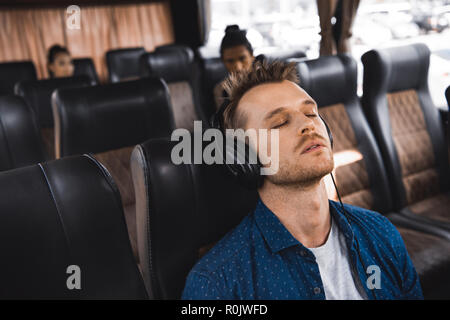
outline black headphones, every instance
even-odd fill
[[[260,171],[262,166],[257,156],[256,155],[257,163],[250,163],[249,158],[251,152],[255,153],[252,147],[246,143],[245,144],[244,154],[242,154],[242,150],[237,147],[237,138],[235,137],[232,146],[228,145],[228,143],[224,143],[222,153],[222,157],[227,168],[237,179],[241,184],[250,189],[255,189],[261,186],[263,182],[263,176],[261,176]],[[213,116],[210,123],[212,128],[219,129],[225,137],[226,134],[223,121],[224,112],[229,103],[229,99],[225,99],[218,111]],[[330,141],[331,147],[333,147],[333,137],[331,131],[323,118],[319,115],[319,116],[325,125]],[[225,159],[233,159],[233,163],[226,163]],[[244,163],[239,163],[237,159],[245,159]]]

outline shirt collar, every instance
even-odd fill
[[[299,241],[292,236],[292,235],[281,222],[275,214],[259,199],[254,213],[255,221],[270,249],[274,253],[276,253],[287,248],[298,245],[303,248],[305,248]],[[344,214],[341,206],[336,202],[329,200],[330,207],[330,211],[341,232],[343,232],[346,239],[347,244],[350,248],[353,242],[353,232]]]
[[[330,200],[329,201],[330,211],[338,226],[340,232],[344,235],[348,249],[353,249],[354,244],[355,240],[354,233],[349,220],[348,219],[349,212],[342,207],[340,203]]]

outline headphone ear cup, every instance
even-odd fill
[[[222,150],[223,162],[226,166],[229,172],[244,186],[250,189],[255,189],[262,185],[263,179],[260,174],[261,170],[261,165],[255,151],[248,144],[244,143],[244,154],[242,154],[241,150],[238,146],[238,139],[235,137],[227,136],[226,131],[223,125],[223,114],[228,104],[227,101],[224,101],[218,111],[213,116],[210,121],[211,127],[219,130],[222,132],[223,136],[224,145]],[[250,154],[253,152],[256,163],[250,163]],[[228,159],[233,159],[233,163],[229,164],[225,161]],[[233,143],[229,144],[227,143],[228,139],[232,139]]]
[[[252,189],[258,188],[262,183],[263,180],[260,174],[261,168],[257,155],[253,148],[246,143],[244,143],[244,150],[237,145],[239,140],[235,137],[233,137],[233,142],[230,146],[225,142],[225,155],[234,160],[232,164],[226,164],[226,157],[224,161],[229,171],[236,177],[240,184],[241,184],[247,188]],[[256,159],[256,163],[252,163],[251,158]],[[229,135],[228,138],[232,138]],[[253,156],[251,157],[251,153]]]

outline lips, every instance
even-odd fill
[[[303,154],[316,151],[324,147],[323,143],[322,143],[319,141],[313,141],[309,143],[303,148],[301,154]]]

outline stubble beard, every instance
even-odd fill
[[[334,161],[332,157],[325,159],[321,159],[316,162],[307,164],[302,164],[299,162],[280,163],[279,171],[274,175],[269,175],[265,177],[269,182],[277,186],[283,187],[306,188],[319,182],[323,177],[332,172],[334,168]]]

